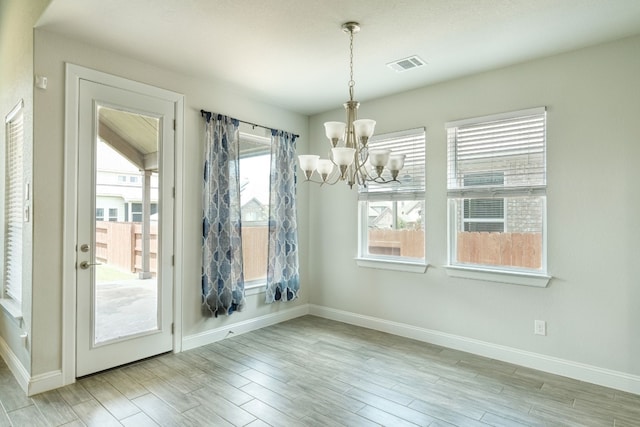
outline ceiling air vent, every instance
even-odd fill
[[[417,56],[412,56],[407,58],[397,60],[387,64],[387,66],[397,72],[403,72],[426,65],[424,61]]]

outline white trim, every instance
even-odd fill
[[[248,296],[257,295],[262,293],[266,293],[266,284],[264,283],[248,287],[245,288],[245,296]]]
[[[479,123],[486,122],[490,122],[498,120],[505,120],[513,118],[542,114],[546,112],[546,105],[541,107],[536,107],[520,110],[494,114],[446,122],[445,123],[445,129]]]
[[[63,386],[63,376],[61,370],[57,370],[41,374],[31,377],[28,388],[27,395],[32,396],[44,392],[52,390],[59,388]]]
[[[174,102],[176,126],[174,134],[175,152],[175,187],[184,189],[184,183],[181,177],[184,166],[184,95],[164,89],[73,64],[66,63],[65,90],[65,129],[64,172],[63,259],[62,280],[63,284],[62,351],[61,385],[75,383],[76,361],[75,353],[76,337],[75,327],[76,321],[76,273],[75,269],[76,257],[76,231],[77,211],[76,200],[78,179],[76,172],[78,149],[78,109],[80,80],[87,80]],[[177,208],[174,220],[174,252],[175,257],[174,276],[174,351],[181,351],[182,335],[182,293],[183,273],[182,268],[183,232],[183,212]],[[182,202],[182,192],[177,190],[175,203]]]
[[[523,272],[511,271],[474,267],[466,267],[460,266],[449,265],[445,266],[448,276],[453,277],[479,280],[535,287],[547,287],[552,277],[544,274],[540,274]]]
[[[76,310],[76,291],[75,258],[77,208],[76,204],[77,184],[76,167],[77,163],[78,139],[79,88],[80,76],[84,74],[84,68],[70,64],[66,64],[65,87],[65,130],[64,153],[64,188],[63,243],[63,264],[62,273],[63,277],[62,314],[62,370],[63,384],[70,384],[75,382],[75,338]]]
[[[174,148],[175,152],[174,165],[175,192],[174,205],[174,291],[173,299],[174,309],[173,324],[174,322],[173,353],[182,352],[183,317],[182,314],[182,285],[185,281],[183,269],[184,239],[184,196],[185,192],[184,175],[185,166],[184,161],[184,153],[185,149],[184,138],[185,133],[184,122],[184,96],[180,95],[175,102],[175,118],[176,124],[174,134]]]
[[[2,336],[0,336],[0,355],[16,379],[21,388],[27,393],[29,386],[30,375],[22,363],[8,345]]]
[[[185,351],[216,342],[227,338],[230,334],[237,335],[259,329],[309,314],[309,305],[305,304],[293,308],[282,310],[272,313],[254,318],[226,325],[220,327],[184,337],[182,343],[182,350]]]
[[[310,314],[321,317],[380,331],[478,355],[550,373],[636,394],[640,394],[640,376],[541,354],[501,345],[406,324],[315,305],[309,305]]]
[[[0,355],[16,379],[16,380],[27,396],[32,396],[36,394],[55,389],[63,386],[63,380],[62,371],[58,370],[38,375],[31,377],[21,362],[2,337],[0,337]]]
[[[15,300],[11,298],[0,298],[0,306],[4,312],[8,314],[10,318],[12,318],[18,326],[18,327],[22,327],[23,319],[21,304]]]
[[[401,271],[415,273],[425,273],[429,265],[428,263],[420,262],[413,262],[385,259],[380,259],[357,257],[359,258],[355,258],[356,262],[359,267],[379,269],[397,271]]]

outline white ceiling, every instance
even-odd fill
[[[53,0],[36,26],[46,30],[63,34],[137,58],[142,61],[198,77],[215,77],[251,91],[257,99],[303,114],[312,114],[339,107],[348,97],[348,36],[341,31],[341,23],[352,20],[359,21],[362,29],[355,37],[355,98],[361,101],[499,67],[640,33],[640,0]],[[393,72],[386,63],[416,54],[427,62],[427,66],[402,73]]]

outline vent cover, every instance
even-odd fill
[[[426,62],[417,56],[414,55],[410,57],[401,59],[388,63],[387,66],[397,72],[403,72],[426,65]]]

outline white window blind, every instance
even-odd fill
[[[508,270],[546,272],[546,247],[545,228],[546,206],[546,108],[536,108],[451,122],[446,124],[448,147],[448,180],[447,191],[449,202],[449,261],[451,265],[479,266]]]
[[[389,149],[394,154],[406,154],[405,163],[397,178],[398,182],[384,184],[380,183],[370,182],[359,188],[359,200],[411,200],[424,199],[425,187],[425,128],[417,128],[408,130],[378,135],[374,135],[368,143],[369,150],[376,149]],[[382,177],[386,180],[391,180],[391,174],[385,167]],[[371,170],[371,166],[367,164],[367,171]]]
[[[530,193],[537,192],[546,185],[546,113],[543,107],[452,122],[446,124],[448,143],[448,196],[460,195],[487,194],[487,191],[494,196],[504,193],[523,192]],[[482,184],[474,180],[470,186],[468,176],[497,171],[503,175],[502,181],[488,180]]]
[[[4,295],[21,302],[22,294],[22,263],[23,187],[23,148],[24,144],[23,121],[23,103],[22,100],[6,118],[6,142],[5,195],[5,230],[4,253]]]

